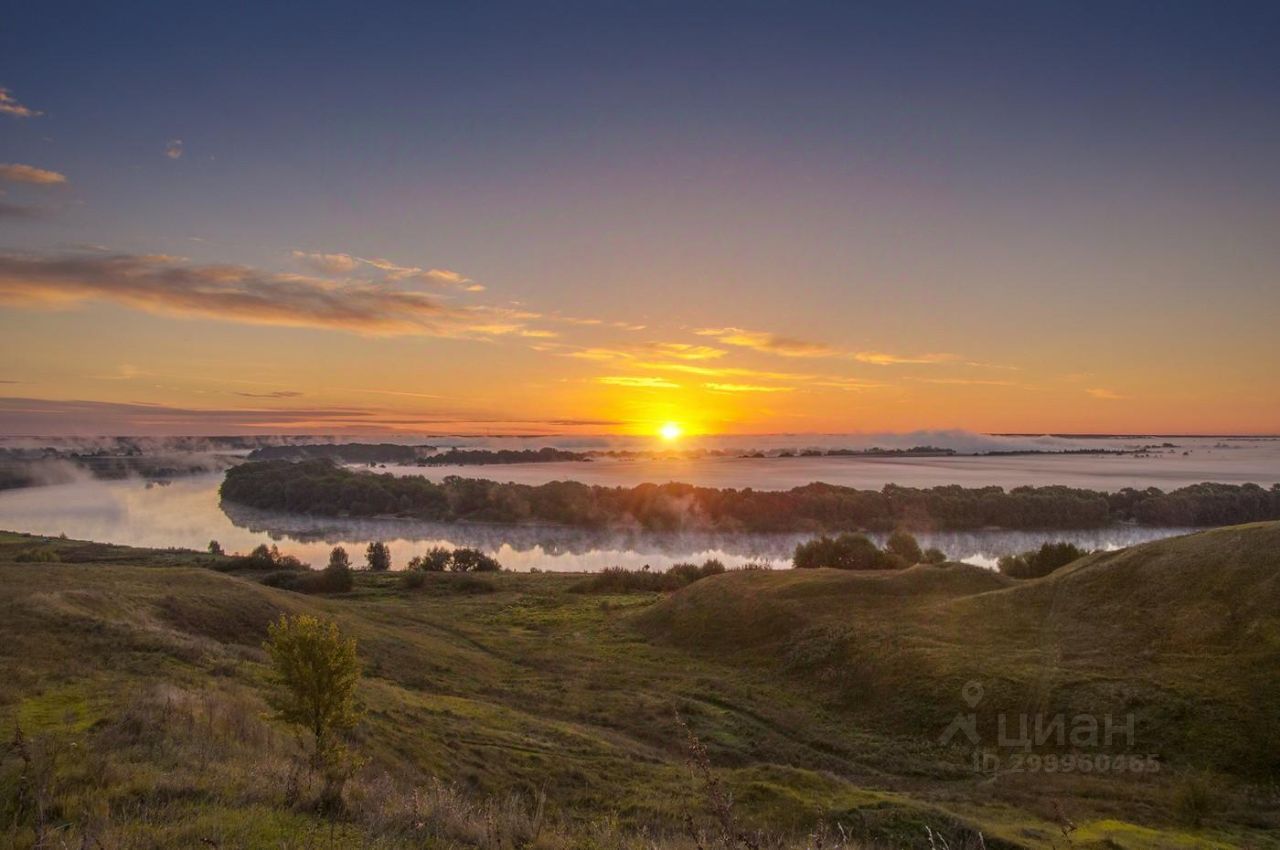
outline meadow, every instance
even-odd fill
[[[842,847],[1277,847],[1280,669],[1280,523],[1222,529],[1084,558],[1045,578],[1020,582],[960,563],[877,573],[838,570],[730,571],[671,593],[590,593],[581,574],[427,574],[412,587],[397,573],[359,573],[352,593],[317,598],[263,586],[255,573],[229,574],[230,559],[183,551],[144,550],[8,533],[0,539],[0,729],[9,745],[0,773],[0,835],[13,847],[538,847],[547,848]],[[302,740],[266,710],[265,627],[283,613],[310,613],[336,622],[359,642],[364,715],[348,743],[361,762],[336,816],[317,813]],[[1037,747],[1041,770],[1014,770],[995,727],[1001,713],[1132,718],[1133,739],[1110,747]],[[982,745],[1006,759],[999,771],[973,770],[973,746],[940,739],[953,717],[973,712]],[[1066,751],[1091,769],[1042,769]],[[985,692],[976,711],[964,699],[974,680]]]

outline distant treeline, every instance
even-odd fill
[[[451,449],[449,451],[419,459],[417,463],[421,466],[472,465],[561,462],[566,461],[590,461],[589,457],[583,453],[545,447],[540,449],[512,450],[473,450]]]
[[[428,445],[416,445],[350,443],[329,445],[323,444],[262,447],[249,453],[249,459],[255,461],[279,460],[294,461],[324,459],[347,464],[396,464],[425,466],[529,463],[590,460],[586,454],[549,448],[519,450],[453,449],[437,454],[436,447]]]
[[[559,481],[537,486],[449,476],[437,483],[420,476],[400,476],[353,471],[322,460],[294,463],[275,461],[243,464],[228,471],[221,489],[223,499],[256,508],[328,516],[401,516],[425,520],[555,524],[590,528],[633,527],[654,530],[702,530],[767,532],[886,531],[898,528],[931,529],[1085,529],[1126,521],[1155,526],[1213,526],[1280,518],[1280,484],[1267,489],[1252,485],[1198,484],[1167,493],[1154,488],[1111,493],[1057,486],[1012,488],[943,486],[923,489],[889,485],[878,491],[815,483],[782,492],[708,488],[676,483],[623,488]]]
[[[427,445],[416,446],[384,443],[377,444],[361,443],[321,444],[269,446],[256,449],[249,454],[249,460],[275,460],[296,461],[312,459],[326,459],[341,463],[390,463],[413,464],[425,453],[434,451],[436,447]]]

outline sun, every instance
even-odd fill
[[[682,434],[683,430],[680,425],[674,422],[667,422],[660,427],[658,432],[661,438],[667,442],[673,442],[679,438]]]

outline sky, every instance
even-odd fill
[[[1280,422],[1280,4],[1233,2],[861,2],[73,3],[0,1],[0,434],[326,433],[651,434],[674,422],[687,434],[880,432],[954,428],[988,432],[1278,433]]]

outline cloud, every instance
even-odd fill
[[[726,355],[727,351],[709,346],[666,342],[649,342],[637,347],[653,354],[684,360],[699,361],[717,359]]]
[[[378,277],[388,282],[411,282],[454,287],[470,292],[482,292],[485,287],[457,272],[445,269],[427,269],[411,266],[404,266],[382,258],[367,259],[343,252],[327,253],[315,253],[293,250],[291,255],[296,261],[313,271],[327,275],[341,277],[353,275],[362,269],[369,268],[379,272]]]
[[[249,324],[338,330],[368,335],[420,335],[450,337],[470,337],[509,334],[525,330],[531,313],[500,308],[449,306],[426,294],[400,290],[378,282],[359,281],[340,283],[304,276],[272,273],[238,265],[195,265],[173,257],[126,254],[48,255],[0,254],[0,300],[14,305],[45,309],[72,306],[85,302],[106,301],[153,313],[225,320]]]
[[[708,382],[703,385],[712,391],[726,393],[772,393],[793,391],[793,387],[768,386],[745,384]]]
[[[723,328],[703,328],[694,331],[697,335],[711,337],[722,343],[790,357],[821,357],[832,356],[839,353],[837,349],[823,343],[807,341],[766,332],[749,331],[740,328],[727,327]]]
[[[921,383],[925,383],[939,385],[963,385],[986,386],[1004,386],[1006,387],[1017,386],[1016,382],[1005,380],[976,379],[960,378],[912,378],[911,380]]]
[[[247,398],[280,399],[301,397],[304,393],[297,391],[282,390],[262,393],[246,392],[236,392],[235,395]]]
[[[184,145],[182,139],[172,139],[167,142],[164,153],[166,157],[174,160],[179,159],[184,155]]]
[[[407,281],[455,286],[469,292],[477,292],[484,291],[485,287],[454,271],[434,268],[426,269],[410,266],[402,266],[381,258],[368,259],[360,258],[360,261],[383,272],[386,280],[393,281]]]
[[[0,163],[0,180],[38,185],[52,185],[65,184],[68,180],[64,175],[58,172],[47,170],[24,164],[10,163]]]
[[[470,412],[449,410],[416,414],[373,408],[347,407],[297,407],[279,410],[262,407],[230,408],[196,408],[136,402],[108,402],[75,399],[53,400],[0,396],[0,434],[19,435],[23,434],[94,436],[110,434],[151,435],[267,434],[274,433],[315,434],[363,433],[386,434],[428,434],[434,432],[454,435],[473,429],[504,433],[555,433],[564,426],[613,426],[627,423],[611,419],[524,419],[498,415],[474,415]]]
[[[4,87],[0,87],[0,114],[5,114],[20,118],[36,117],[43,114],[42,112],[30,109],[19,102],[12,94],[10,90]]]
[[[840,357],[878,366],[901,365],[928,365],[951,362],[958,359],[955,354],[935,353],[906,356],[874,351],[848,351],[823,343],[784,336],[768,332],[753,331],[732,327],[698,329],[694,331],[697,335],[711,337],[722,343],[787,357],[802,358]]]
[[[856,352],[850,355],[855,361],[880,366],[903,365],[931,365],[952,362],[958,359],[956,355],[944,353],[933,353],[910,356],[897,355],[881,352]]]
[[[297,261],[304,266],[322,274],[339,275],[348,275],[360,268],[360,261],[351,255],[344,253],[310,253],[294,250],[291,256]]]
[[[616,386],[653,389],[673,389],[680,388],[679,384],[660,377],[636,376],[603,376],[595,379],[597,383]]]
[[[1108,389],[1102,388],[1089,388],[1085,390],[1088,395],[1096,399],[1103,400],[1123,400],[1127,397]]]

